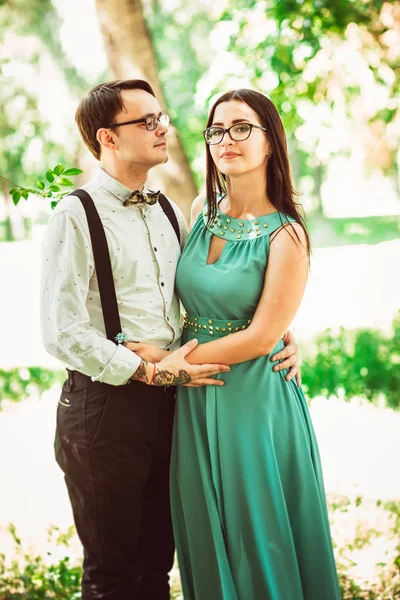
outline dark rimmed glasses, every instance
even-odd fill
[[[263,127],[248,123],[237,123],[226,129],[219,127],[209,127],[202,132],[205,140],[208,145],[212,145],[219,144],[223,139],[226,132],[233,141],[243,141],[249,138],[253,128],[259,129],[265,132],[267,130]]]
[[[170,122],[168,114],[163,114],[158,117],[154,115],[138,119],[120,123],[114,123],[108,126],[108,128],[113,128],[133,124],[144,123],[148,131],[154,131],[158,126],[159,121],[164,127],[168,127]]]

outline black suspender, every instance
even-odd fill
[[[92,245],[94,258],[95,268],[97,276],[102,308],[104,322],[107,338],[115,343],[115,338],[121,331],[121,326],[113,276],[109,251],[104,229],[100,218],[91,196],[85,191],[81,189],[77,189],[72,194],[78,197],[81,201],[86,214]]]
[[[109,251],[105,232],[99,215],[92,198],[87,192],[81,189],[77,189],[70,194],[76,196],[81,200],[86,214],[91,240],[102,308],[104,322],[107,338],[115,343],[117,335],[122,332],[116,295]],[[166,197],[160,194],[159,199],[161,206],[175,231],[175,232],[180,243],[180,235],[178,222],[174,210]]]
[[[171,224],[175,231],[179,243],[180,245],[180,231],[179,226],[175,212],[167,198],[163,194],[159,194],[159,202],[164,212],[168,218]]]

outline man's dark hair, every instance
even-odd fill
[[[114,122],[115,116],[125,108],[121,95],[121,91],[138,89],[143,90],[155,97],[155,93],[149,83],[143,80],[135,79],[130,80],[117,80],[104,83],[97,86],[91,90],[80,102],[75,115],[75,119],[82,138],[87,147],[97,160],[100,160],[101,147],[96,137],[98,130],[103,127],[107,127]]]

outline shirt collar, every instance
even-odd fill
[[[121,202],[125,202],[131,195],[133,190],[129,188],[115,179],[109,175],[100,167],[98,167],[94,175],[94,179],[98,184],[101,188],[109,192],[118,198]],[[144,185],[141,191],[145,192],[148,190]]]

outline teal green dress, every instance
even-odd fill
[[[221,376],[225,382],[224,387],[178,388],[171,466],[171,508],[184,600],[340,600],[340,595],[333,553],[319,453],[305,398],[294,379],[286,383],[285,372],[273,372],[269,355],[232,366],[230,372]],[[177,290],[187,312],[183,342],[196,337],[201,344],[248,327],[256,308],[263,288],[271,234],[281,226],[285,218],[278,212],[249,221],[240,221],[218,212],[214,223],[207,227],[206,207],[197,220],[186,244],[177,271]],[[213,233],[227,240],[219,260],[214,264],[207,265],[210,240]],[[284,346],[281,340],[272,352],[278,352]]]

